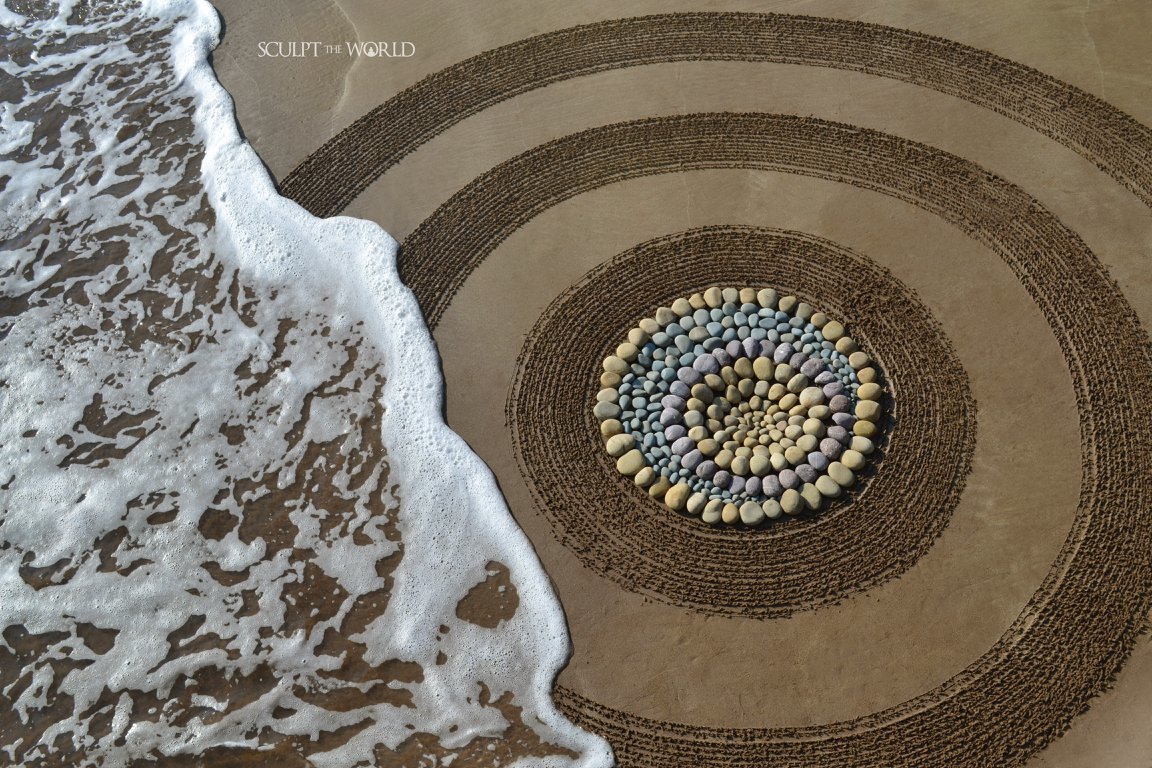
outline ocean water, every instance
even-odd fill
[[[488,470],[442,420],[442,386],[435,350],[416,303],[396,276],[396,243],[375,224],[348,218],[319,220],[277,195],[268,173],[237,132],[231,103],[207,63],[221,29],[212,6],[192,0],[130,2],[9,0],[0,7],[0,765],[192,765],[191,758],[318,766],[441,765],[606,766],[613,762],[606,743],[566,722],[550,703],[550,688],[570,649],[563,613],[535,554],[510,515]]]

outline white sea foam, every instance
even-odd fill
[[[142,8],[85,16],[79,3],[39,22],[0,7],[0,26],[36,54],[2,62],[9,77],[55,83],[54,101],[36,106],[32,90],[0,112],[1,286],[5,309],[0,334],[0,629],[33,633],[38,652],[20,657],[17,633],[0,639],[0,681],[30,675],[0,688],[25,727],[53,712],[36,745],[4,738],[0,750],[29,764],[56,765],[83,749],[85,764],[119,766],[141,757],[199,753],[217,746],[261,746],[263,733],[316,738],[324,732],[371,723],[308,759],[318,766],[350,766],[425,732],[450,752],[510,727],[500,710],[480,703],[481,684],[495,701],[508,691],[524,722],[558,753],[521,764],[600,766],[612,763],[607,745],[563,720],[550,701],[551,684],[570,651],[564,617],[540,563],[508,512],[490,472],[441,419],[442,389],[434,346],[414,299],[395,272],[396,242],[375,224],[349,218],[318,220],[277,194],[264,168],[237,132],[231,102],[207,63],[220,31],[216,13],[205,1],[147,0]],[[420,675],[387,684],[407,700],[341,709],[316,705],[310,694],[331,690],[334,671],[349,659],[316,651],[366,598],[387,590],[387,609],[350,636],[370,668],[394,662],[420,666]],[[506,564],[521,602],[516,613],[491,630],[457,618],[457,604],[494,560]],[[275,679],[250,700],[194,691],[179,711],[162,701],[208,668],[232,678],[268,669]],[[342,589],[341,603],[308,627],[292,594],[313,572]],[[210,537],[201,529],[209,511],[233,516],[282,514],[290,542],[259,522]],[[190,116],[195,129],[187,148],[160,128]],[[114,632],[112,646],[102,652],[82,636],[87,625]],[[362,467],[363,445],[379,438],[387,461]],[[139,711],[141,693],[156,694],[158,711]],[[382,575],[376,563],[402,553],[397,566]],[[37,109],[58,124],[37,132]],[[221,581],[206,564],[240,575]],[[246,599],[258,600],[258,612],[240,609]],[[334,500],[309,494],[324,484]]]

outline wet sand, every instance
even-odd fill
[[[1079,416],[1070,370],[1037,304],[993,251],[922,208],[857,186],[772,170],[712,169],[618,181],[561,202],[519,228],[474,270],[444,309],[436,329],[447,385],[447,419],[494,470],[514,512],[554,580],[569,618],[575,653],[559,684],[579,696],[642,718],[717,728],[777,728],[822,725],[891,708],[947,681],[982,655],[1012,626],[1062,550],[1080,496]],[[978,407],[977,441],[964,494],[943,534],[908,571],[839,604],[771,620],[710,615],[641,594],[599,574],[561,543],[517,463],[505,412],[523,345],[544,309],[591,269],[645,240],[695,227],[733,224],[801,231],[840,244],[891,270],[932,312],[966,372]],[[376,221],[402,241],[461,187],[499,163],[547,141],[587,128],[643,117],[726,110],[807,115],[890,133],[957,154],[1025,189],[1078,235],[1103,262],[1146,328],[1152,327],[1152,218],[1144,204],[1071,150],[1005,117],[935,91],[866,74],[772,63],[674,62],[593,74],[516,96],[448,129],[398,164],[344,210]],[[351,121],[422,77],[470,56],[532,34],[601,19],[590,4],[547,10],[512,3],[492,12],[449,1],[412,8],[347,2],[327,12],[260,14],[219,3],[229,27],[215,62],[248,137],[279,179]],[[1019,61],[1099,96],[1147,125],[1152,123],[1152,63],[1137,33],[1152,21],[1134,2],[1095,13],[1018,4],[1009,12],[991,4],[927,6],[919,2],[873,12],[862,19],[939,35]],[[1145,767],[1152,755],[1152,644],[1142,637],[1114,687],[1028,765]],[[412,40],[418,52],[412,59],[358,59],[347,70],[335,60],[257,60],[253,40],[355,35],[362,40]],[[855,18],[841,3],[746,3],[725,8]],[[690,3],[640,3],[629,14],[698,9]],[[580,376],[586,360],[557,360]]]

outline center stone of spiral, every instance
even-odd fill
[[[818,511],[827,499],[837,498],[852,488],[873,454],[882,419],[883,387],[878,367],[841,324],[794,296],[781,296],[773,289],[713,287],[673,303],[640,320],[613,354],[605,358],[594,411],[608,454],[616,460],[616,469],[670,509],[700,517],[704,523],[755,526],[783,517]]]

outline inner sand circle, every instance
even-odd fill
[[[826,499],[836,499],[856,484],[856,472],[864,468],[880,429],[882,388],[874,361],[845,330],[843,325],[795,296],[780,296],[777,290],[713,286],[659,308],[628,331],[628,339],[605,358],[594,410],[607,453],[616,460],[616,469],[670,509],[702,518],[703,522],[756,527],[768,521],[820,510]]]

